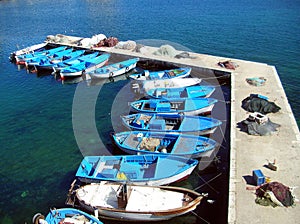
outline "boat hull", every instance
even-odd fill
[[[187,67],[185,68],[181,68],[168,70],[160,71],[148,72],[150,71],[146,70],[145,73],[139,74],[133,74],[129,76],[130,79],[135,80],[141,81],[152,80],[171,79],[185,78],[185,77],[189,76],[191,72],[191,68]]]
[[[30,53],[31,52],[33,52],[37,50],[43,49],[47,44],[48,43],[42,43],[34,45],[33,45],[29,47],[16,51],[12,53],[11,53],[9,58],[11,61],[15,61],[17,60],[17,56]]]
[[[100,224],[104,224],[97,218],[87,213],[77,209],[71,208],[63,208],[57,209],[55,208],[50,210],[50,211],[45,218],[41,213],[37,213],[33,218],[32,220],[34,224],[43,223],[51,224],[66,223],[86,223],[87,220],[89,222],[87,223]],[[83,217],[84,219],[86,221],[83,221]]]
[[[183,172],[170,177],[165,178],[156,180],[138,180],[140,181],[131,180],[131,184],[132,183],[136,185],[158,186],[166,185],[182,180],[186,178],[192,173],[195,168],[196,165],[189,168]],[[88,183],[97,183],[104,180],[99,180],[82,177],[78,177],[78,178],[81,182]],[[122,180],[114,180],[117,181],[121,181],[122,183]]]
[[[102,196],[104,189],[100,188],[91,192],[92,186],[86,186],[76,191],[76,195],[79,205],[90,212],[94,212],[95,209],[97,209],[100,217],[105,218],[123,221],[159,221],[168,220],[178,216],[183,215],[194,210],[200,204],[203,197],[198,192],[183,188],[166,186],[152,187],[150,191],[148,186],[130,186],[133,190],[128,192],[128,200],[124,208],[120,207],[119,201],[108,201],[103,202],[99,201]],[[170,206],[169,201],[168,204],[169,208],[166,206],[161,208],[160,202],[161,198],[158,198],[157,189],[159,189],[166,195],[164,200],[175,200],[176,205]],[[185,200],[178,195],[189,195],[190,197],[188,202],[184,204],[183,200]],[[150,212],[144,207],[146,203],[150,203]],[[89,199],[90,195],[95,195],[92,197],[99,198],[94,201]],[[177,199],[174,199],[167,197],[173,195],[174,195]],[[118,189],[111,184],[110,183],[111,189]],[[141,198],[136,196],[138,195],[144,194],[145,196]],[[110,190],[109,196],[113,192],[118,193],[114,190]],[[152,209],[158,202],[158,207],[153,210]],[[106,206],[102,206],[103,203],[110,203]],[[142,202],[141,199],[147,200]],[[117,200],[115,199],[108,199],[111,200]],[[101,182],[98,186],[102,184]],[[178,199],[182,201],[179,202]],[[180,206],[177,205],[180,203]]]
[[[202,79],[196,78],[178,78],[174,79],[157,80],[137,81],[132,81],[131,86],[132,91],[137,94],[142,94],[146,95],[147,91],[151,90],[149,89],[164,88],[178,88],[191,86],[201,84],[199,83],[203,80]]]
[[[220,126],[222,122],[216,119],[207,117],[197,116],[184,116],[176,115],[170,116],[162,114],[151,114],[137,113],[139,114],[134,114],[123,116],[121,116],[122,122],[125,127],[129,130],[138,131],[151,131],[155,132],[156,131],[160,132],[162,131],[168,133],[180,134],[205,135],[211,134],[215,132],[216,128]]]
[[[68,72],[60,71],[60,75],[62,79],[69,77],[73,77],[80,76],[86,73],[90,72],[103,66],[108,62],[108,57],[107,59],[99,63],[92,66],[90,66],[86,68],[79,71]]]
[[[139,113],[159,113],[167,115],[176,115],[176,114],[193,116],[200,115],[205,115],[210,114],[217,100],[212,98],[199,98],[191,99],[187,98],[185,99],[181,98],[179,99],[166,99],[142,100],[136,101],[131,103],[131,111]]]
[[[158,154],[165,155],[182,156],[188,158],[197,158],[209,156],[213,153],[216,148],[217,144],[215,140],[205,137],[191,135],[170,133],[160,132],[145,131],[141,132],[137,131],[130,131],[128,132],[123,132],[117,133],[113,135],[114,144],[123,151],[129,154],[136,155],[141,155]]]
[[[86,74],[86,76],[88,76],[91,78],[111,78],[122,75],[131,70],[135,68],[137,63],[138,59],[134,60],[130,60],[133,62],[132,63],[128,63],[124,62],[124,67],[123,67],[120,69],[118,69],[110,68],[110,66],[109,64],[106,69],[104,66],[101,70],[103,71],[101,72],[96,70],[92,72]],[[115,67],[116,66],[121,65],[122,63],[121,61],[120,63],[116,63]],[[107,70],[107,72],[103,72],[106,70]]]
[[[141,185],[156,186],[169,184],[185,178],[189,176],[197,165],[199,161],[180,157],[176,157],[168,155],[164,155],[156,154],[157,155],[137,156],[139,155],[132,156],[128,155],[120,156],[88,156],[83,159],[76,173],[76,177],[82,182],[87,183],[96,183],[102,181],[109,181],[122,182],[125,180],[130,180],[130,182],[136,185]]]

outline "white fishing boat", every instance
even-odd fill
[[[124,184],[104,181],[100,183],[85,185],[79,188],[75,191],[76,199],[81,207],[91,212],[98,211],[99,217],[125,221],[159,221],[171,219],[171,218],[182,215],[194,210],[200,204],[203,197],[200,193],[189,189],[179,187],[167,186],[137,186],[129,184]]]
[[[136,81],[132,81],[131,86],[133,92],[135,93],[142,94],[146,94],[150,89],[165,88],[175,88],[192,86],[197,85],[202,81],[202,79],[196,78],[178,78],[174,79],[166,79],[156,80]]]
[[[145,70],[141,73],[133,74],[129,76],[130,79],[137,80],[150,80],[167,79],[171,79],[182,78],[186,77],[190,75],[192,69],[189,67],[182,67],[184,68],[179,68],[167,70],[159,71],[153,71],[151,72],[147,70]]]
[[[41,44],[36,44],[19,50],[15,51],[10,54],[9,58],[11,61],[15,61],[16,60],[16,56],[22,55],[30,53],[34,53],[32,52],[37,51],[44,48],[47,44],[48,43],[39,43]]]

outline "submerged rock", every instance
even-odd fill
[[[28,196],[29,192],[28,190],[24,191],[23,191],[21,195],[22,198],[24,198]]]

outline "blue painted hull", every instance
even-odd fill
[[[219,127],[222,123],[221,121],[212,118],[200,116],[190,116],[182,115],[174,114],[176,115],[157,114],[153,113],[151,114],[137,113],[139,114],[134,114],[122,116],[122,121],[125,127],[132,130],[139,131],[155,131],[171,133],[195,134],[200,135],[205,135],[213,133],[217,127]]]
[[[92,78],[110,78],[118,76],[123,74],[135,68],[136,66],[137,61],[138,63],[139,58],[135,58],[116,63],[99,68],[87,74],[88,75]]]
[[[68,47],[62,46],[61,47],[57,47],[52,49],[47,50],[34,53],[24,54],[26,55],[20,55],[16,57],[16,63],[19,64],[25,63],[25,61],[26,61],[41,57],[49,56],[53,55],[57,52],[65,50]]]
[[[34,66],[38,71],[40,70],[47,69],[51,69],[57,65],[59,63],[63,63],[67,61],[74,60],[78,58],[82,55],[84,54],[85,50],[77,50],[75,51],[70,53],[66,55],[64,55],[60,58],[59,59],[49,60],[41,62],[38,64],[34,65]]]
[[[86,60],[88,60],[94,58],[99,55],[99,52],[96,52],[92,53],[80,56],[80,57],[68,59],[63,61],[56,64],[52,67],[54,71],[54,72],[58,72],[63,69],[68,67],[74,65],[81,63]]]
[[[60,209],[56,209],[50,210],[50,211],[45,218],[39,213],[34,216],[33,219],[33,223],[35,224],[42,223],[42,222],[38,220],[44,220],[49,224],[70,223],[84,223],[99,224],[103,224],[102,222],[95,217],[87,213],[77,209],[71,208],[62,208]]]
[[[82,161],[77,171],[76,177],[83,182],[92,183],[92,182],[109,181],[115,181],[120,182],[129,181],[137,185],[145,185],[156,186],[169,184],[187,177],[194,169],[198,163],[198,161],[193,159],[189,159],[182,157],[178,157],[167,155],[153,154],[151,155],[141,155],[107,156],[86,156]]]
[[[185,98],[174,98],[170,99],[157,99],[141,100],[135,101],[130,104],[131,108],[136,112],[143,113],[155,113],[174,114],[197,115],[210,113],[214,106],[217,100],[212,98],[191,98],[193,99]]]
[[[73,50],[74,49],[70,49],[72,48],[68,49],[54,53],[53,55],[46,55],[39,57],[34,58],[29,60],[26,60],[25,64],[26,66],[30,66],[39,65],[41,63],[46,63],[51,61],[60,60],[66,55],[70,54]]]
[[[131,154],[153,154],[159,153],[163,155],[167,155],[184,156],[190,158],[197,158],[201,157],[210,156],[213,151],[217,145],[215,141],[209,138],[198,136],[182,134],[173,134],[162,132],[150,132],[131,131],[127,132],[123,132],[117,133],[113,135],[113,138],[115,145],[125,152]]]
[[[110,54],[103,54],[94,58],[89,59],[80,63],[72,65],[68,67],[64,68],[60,71],[60,75],[62,78],[65,77],[70,77],[79,76],[83,74],[85,72],[87,73],[92,71],[103,66],[108,60],[110,56]]]

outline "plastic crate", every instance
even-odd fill
[[[253,170],[253,178],[256,184],[256,186],[259,186],[265,183],[265,177],[261,170]]]

